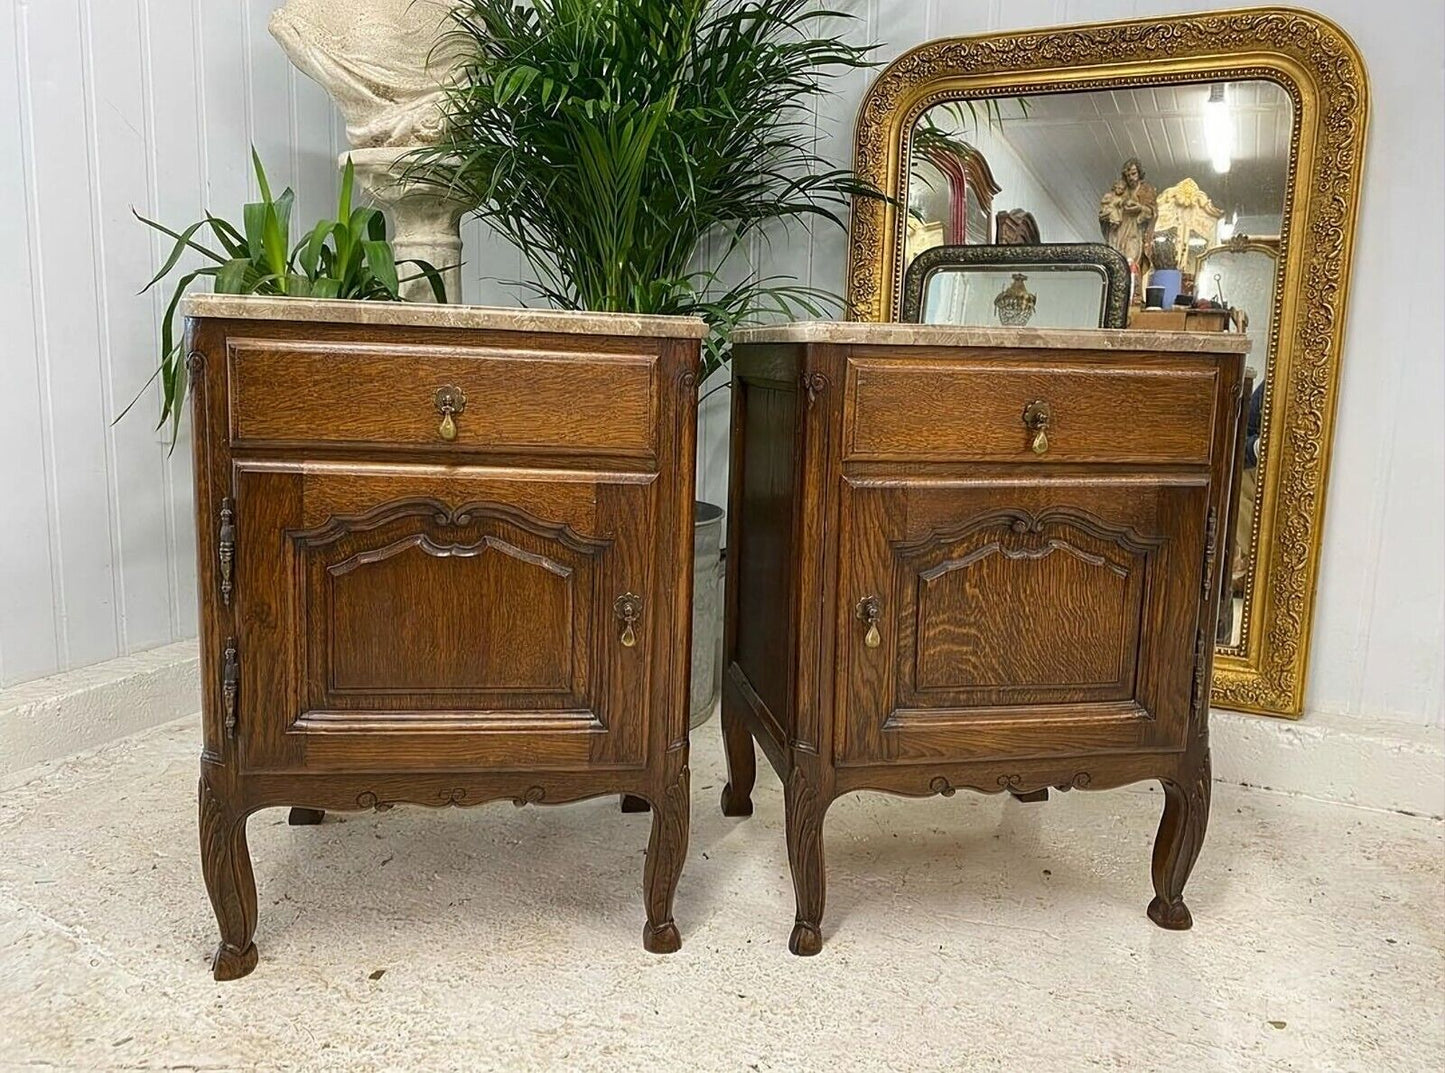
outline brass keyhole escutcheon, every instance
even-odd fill
[[[878,648],[881,644],[881,636],[878,626],[878,622],[881,616],[881,606],[877,597],[873,595],[869,595],[860,600],[856,608],[856,615],[867,627],[864,636],[864,645],[869,648]]]
[[[1049,404],[1043,400],[1034,400],[1025,407],[1022,417],[1023,423],[1033,434],[1030,446],[1034,453],[1040,455],[1045,454],[1049,448],[1049,441],[1047,432],[1051,418]]]
[[[456,417],[465,411],[466,397],[461,388],[447,385],[436,389],[433,400],[435,409],[442,417],[439,428],[439,434],[443,440],[452,441],[456,439],[457,433]]]
[[[622,646],[630,648],[635,646],[637,640],[635,627],[640,617],[642,609],[641,597],[631,592],[627,592],[617,598],[614,604],[614,612],[623,625],[620,639]]]

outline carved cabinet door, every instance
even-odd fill
[[[642,764],[648,724],[647,665],[656,595],[649,591],[655,478],[645,474],[536,473],[456,467],[253,462],[235,468],[235,640],[239,685],[231,702],[242,763],[250,770],[575,769]]]
[[[844,480],[838,617],[837,758],[840,764],[956,761],[1182,747],[1195,691],[1194,670],[1199,652],[1209,505],[1207,476],[1067,475],[1041,478],[1037,469],[1021,480],[991,477],[960,481]]]

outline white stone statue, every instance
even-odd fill
[[[440,142],[444,129],[444,102],[460,71],[461,51],[446,38],[452,13],[461,0],[289,0],[272,14],[268,28],[295,66],[326,89],[344,117],[352,151],[341,158],[351,157],[363,188],[391,219],[393,244],[398,258],[420,258],[442,269],[450,301],[459,300],[461,244],[458,222],[468,206],[445,197],[435,188],[401,181],[410,152]],[[425,301],[431,292],[424,279],[405,285],[406,297]]]
[[[443,39],[457,4],[456,0],[289,0],[270,17],[269,29],[296,67],[324,87],[345,117],[349,142],[353,148],[435,145],[442,135],[442,105],[446,89],[455,83],[460,56]]]

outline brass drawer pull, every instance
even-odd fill
[[[869,595],[860,600],[856,608],[856,615],[867,627],[864,637],[864,645],[869,648],[878,648],[881,643],[881,635],[878,627],[878,623],[881,616],[881,606],[877,596]]]
[[[635,626],[642,612],[642,598],[631,592],[627,592],[617,598],[614,604],[614,611],[617,617],[623,624],[620,641],[624,647],[634,647],[636,643],[636,635]]]
[[[1047,452],[1049,448],[1047,430],[1050,423],[1050,408],[1045,400],[1034,400],[1025,407],[1022,417],[1025,427],[1033,433],[1031,449],[1035,454],[1041,455]]]
[[[462,390],[454,386],[446,385],[436,389],[434,396],[434,405],[437,412],[443,416],[438,430],[441,438],[447,441],[455,440],[457,433],[455,417],[463,413],[466,406],[466,396]]]

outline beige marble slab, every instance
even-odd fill
[[[731,336],[733,344],[762,343],[815,343],[1075,349],[1132,350],[1197,353],[1249,353],[1251,342],[1247,336],[1220,332],[1184,332],[1119,329],[1043,329],[862,322],[801,321],[788,324],[736,330]]]
[[[335,300],[206,294],[187,295],[180,308],[185,316],[237,319],[282,320],[369,325],[383,325],[668,338],[704,338],[710,329],[700,318],[688,317],[547,310],[422,303]]]

